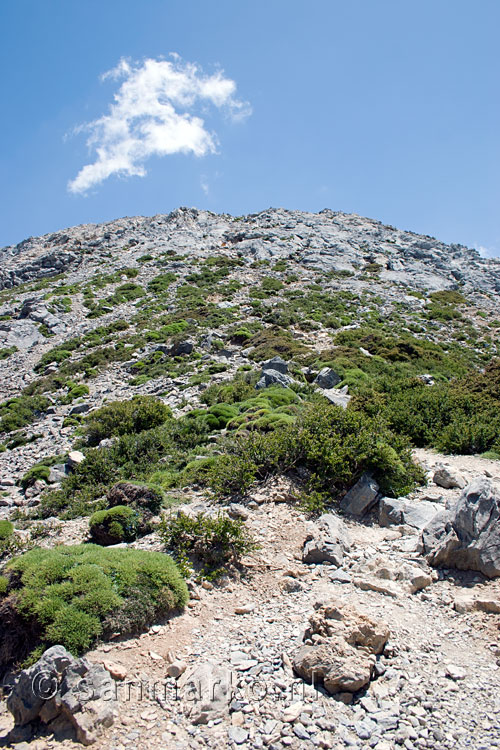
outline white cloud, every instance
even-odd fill
[[[174,53],[172,61],[147,59],[140,63],[131,63],[123,58],[114,69],[102,75],[102,80],[123,80],[106,115],[77,128],[76,132],[88,131],[87,145],[96,155],[95,160],[82,168],[74,179],[68,183],[68,190],[74,193],[82,193],[114,174],[125,176],[146,176],[144,164],[149,157],[181,153],[203,156],[209,153],[215,153],[217,148],[217,136],[206,128],[204,120],[192,111],[198,106],[212,105],[221,110],[233,121],[239,121],[251,115],[250,105],[235,98],[236,84],[219,71],[210,76],[206,75],[194,64],[184,62]]]
[[[205,196],[208,196],[210,192],[210,187],[207,178],[203,175],[200,179],[200,186]]]
[[[498,249],[494,248],[489,248],[481,245],[475,244],[474,247],[479,253],[483,258],[491,258],[496,257],[500,255]]]

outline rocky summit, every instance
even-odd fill
[[[92,745],[97,748],[333,748],[438,750],[500,747],[500,259],[483,259],[477,251],[327,208],[317,214],[276,209],[239,217],[181,208],[169,214],[75,227],[0,249],[0,679],[0,743],[6,747],[42,749]]]

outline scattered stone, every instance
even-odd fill
[[[452,664],[446,664],[446,675],[450,678],[455,681],[459,681],[465,679],[466,675],[466,671],[462,667]]]
[[[372,591],[396,598],[401,594],[401,589],[395,584],[389,581],[383,581],[379,579],[369,578],[353,578],[353,584],[357,587],[366,591]]]
[[[366,472],[351,489],[346,494],[340,504],[341,509],[347,514],[360,518],[364,516],[377,501],[379,494],[379,487],[375,480]]]
[[[462,475],[452,469],[441,464],[434,473],[433,480],[435,484],[446,489],[451,489],[456,488],[463,489],[466,485],[466,481]]]
[[[75,468],[85,460],[84,454],[80,451],[75,450],[69,452],[66,465],[70,471]]]
[[[286,723],[292,723],[298,719],[302,712],[304,708],[304,704],[301,702],[297,702],[284,709],[281,719]]]
[[[350,548],[350,541],[349,536],[344,524],[340,518],[330,513],[321,516],[316,522],[312,531],[305,541],[302,556],[303,563],[316,563],[329,562],[337,567],[341,567],[344,557],[344,551]]]
[[[128,674],[128,670],[124,665],[108,660],[104,660],[102,663],[105,669],[109,672],[113,679],[121,681],[125,679]]]
[[[227,716],[229,712],[229,703],[231,695],[231,675],[228,670],[212,662],[204,662],[185,671],[179,679],[178,686],[185,714],[193,724],[204,724]]]
[[[167,675],[176,679],[180,677],[187,669],[187,664],[183,661],[177,660],[170,663],[167,667],[166,671]]]
[[[334,388],[330,389],[322,389],[321,393],[333,404],[342,407],[340,408],[346,409],[349,404],[351,400],[352,396],[348,394],[348,387],[347,385],[339,389]]]
[[[238,745],[245,743],[247,741],[249,734],[247,730],[239,726],[230,726],[228,729],[228,733],[229,739],[233,742]]]

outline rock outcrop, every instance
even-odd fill
[[[67,734],[69,730],[80,743],[87,745],[94,744],[104,729],[112,725],[116,716],[117,704],[114,681],[108,671],[100,664],[92,664],[86,659],[76,659],[61,646],[53,646],[45,652],[33,666],[20,672],[14,682],[7,700],[7,708],[13,715],[16,728],[30,725],[34,734],[37,729],[37,724],[45,726],[55,734]]]
[[[466,487],[458,499],[449,509],[441,511],[423,530],[422,539],[424,550],[430,563],[434,566],[479,571],[488,577],[500,576],[500,494],[488,479],[477,478]]]

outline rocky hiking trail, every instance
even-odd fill
[[[92,746],[99,748],[156,747],[343,748],[487,748],[500,746],[500,582],[473,572],[431,570],[418,552],[419,532],[409,526],[384,528],[372,523],[343,520],[351,542],[344,551],[342,565],[303,563],[304,542],[316,525],[288,502],[294,487],[281,479],[255,489],[246,506],[234,506],[231,513],[243,516],[260,548],[244,558],[240,577],[225,578],[218,584],[194,585],[186,612],[138,637],[104,644],[86,655],[90,662],[103,664],[116,680],[116,719]],[[291,664],[315,606],[330,604],[366,615],[375,623],[387,625],[390,635],[383,654],[377,658],[374,678],[365,690],[332,696],[296,677]],[[420,450],[417,457],[432,471],[445,462],[451,470],[463,472],[467,480],[486,475],[500,485],[499,463],[475,457],[451,457]],[[229,691],[204,707],[178,691],[184,676],[199,668],[215,670],[222,684],[228,679]],[[31,749],[77,747],[71,739],[23,736],[23,727],[16,729],[15,747]],[[6,746],[13,721],[9,713],[0,714],[0,746]],[[461,490],[430,486],[418,492],[446,500]],[[187,508],[195,512],[208,506],[200,494]],[[142,547],[156,548],[153,534],[139,542]],[[476,598],[488,612],[472,608]],[[423,577],[415,587],[415,567]]]

